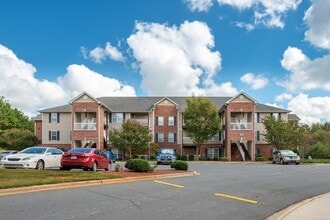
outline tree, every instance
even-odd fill
[[[33,132],[34,128],[34,124],[32,120],[28,117],[24,115],[21,111],[16,108],[13,108],[8,101],[3,98],[5,97],[0,97],[0,132],[2,132],[9,129],[17,128],[23,130],[28,130]]]
[[[37,138],[31,131],[27,130],[14,129],[10,129],[5,131],[0,135],[0,146],[5,148],[6,149],[19,150],[36,145],[37,143]]]
[[[129,151],[129,157],[132,158],[132,154],[136,154],[146,152],[149,148],[149,143],[150,143],[152,139],[150,134],[148,128],[143,126],[137,122],[133,120],[128,120],[127,122],[123,123],[121,129],[114,129],[110,131],[109,138],[113,146]]]
[[[278,120],[273,117],[274,116],[265,117],[262,121],[264,125],[266,130],[266,134],[263,134],[268,143],[273,144],[278,149],[294,149],[301,145],[303,143],[304,135],[304,127],[300,127],[294,124],[288,123],[282,120],[278,119]]]
[[[213,105],[209,99],[201,97],[194,97],[187,99],[187,106],[183,114],[186,128],[189,136],[191,137],[193,142],[196,146],[196,155],[200,155],[200,149],[201,145],[205,143],[219,132],[221,128],[221,123],[217,107]]]

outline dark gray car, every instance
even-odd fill
[[[278,162],[278,163],[283,164],[293,163],[298,164],[300,163],[300,157],[295,153],[291,150],[275,150],[272,155],[272,163],[274,164]]]

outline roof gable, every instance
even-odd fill
[[[238,94],[227,101],[226,104],[229,104],[231,102],[252,102],[257,103],[257,101],[245,93],[245,92],[242,91],[239,93]]]

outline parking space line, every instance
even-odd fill
[[[181,185],[173,184],[169,183],[157,180],[154,180],[153,182],[162,184],[171,186],[179,188],[183,188],[185,187]]]
[[[256,201],[243,198],[230,195],[227,194],[215,193],[215,196],[218,196],[232,199],[241,201],[250,203],[254,204],[258,204],[260,202]]]

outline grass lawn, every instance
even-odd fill
[[[70,182],[107,179],[119,178],[119,176],[105,172],[97,172],[75,171],[71,171],[49,170],[38,170],[16,169],[0,169],[0,189],[12,188],[28,186],[37,185],[50,184]]]
[[[330,159],[301,159],[301,161],[299,162],[304,163],[330,163]]]

